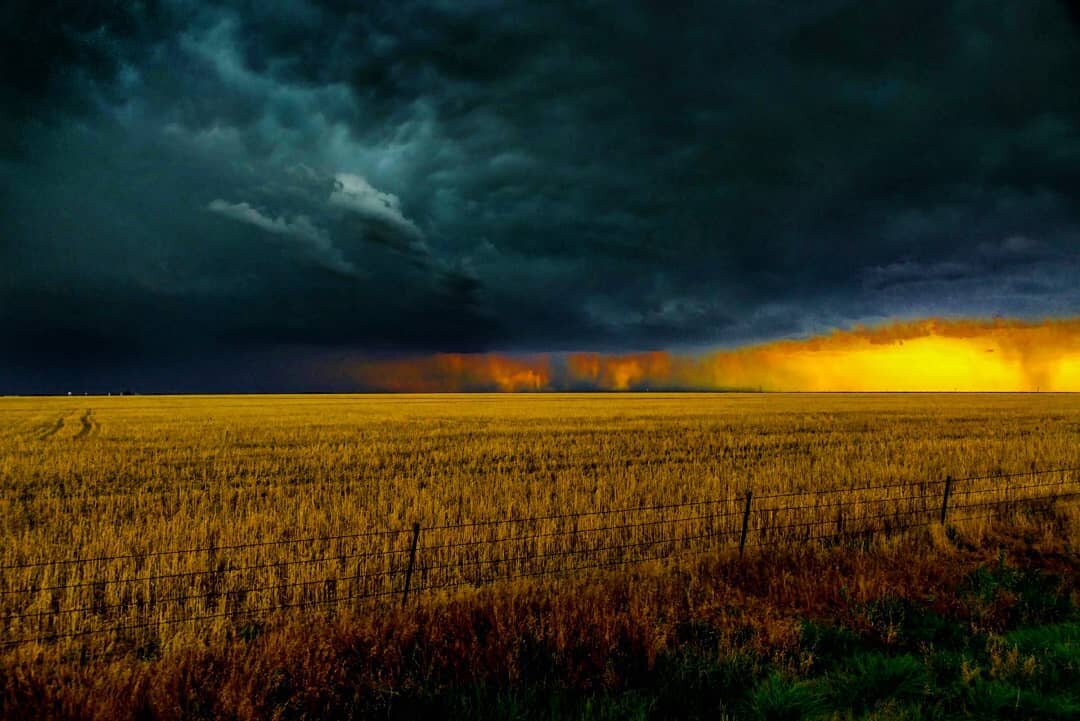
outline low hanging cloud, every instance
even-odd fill
[[[357,271],[354,265],[344,258],[339,250],[335,248],[328,234],[316,225],[305,215],[297,215],[290,219],[283,216],[271,217],[245,202],[232,203],[216,198],[207,206],[208,210],[234,220],[252,225],[275,235],[287,236],[302,241],[306,254],[326,268],[348,275],[355,275]]]
[[[209,203],[207,208],[212,212],[280,236],[286,236],[302,242],[304,253],[321,266],[346,275],[357,275],[357,267],[342,253],[342,244],[349,243],[347,250],[362,254],[357,242],[375,245],[405,256],[418,268],[437,271],[440,275],[449,272],[450,266],[434,255],[419,227],[403,214],[399,196],[377,189],[363,176],[347,172],[325,173],[306,166],[295,166],[287,171],[288,183],[270,182],[244,187],[242,192],[268,198],[270,203],[304,208],[304,212],[290,215],[273,213],[247,202],[231,202],[218,198]]]
[[[381,241],[400,251],[422,256],[428,255],[429,251],[419,227],[402,213],[400,200],[396,195],[378,190],[362,176],[342,172],[334,175],[334,188],[329,198],[330,205],[355,215],[371,226]]]

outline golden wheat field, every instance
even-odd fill
[[[418,594],[549,573],[582,573],[643,559],[674,564],[681,555],[730,549],[742,539],[751,547],[819,538],[842,532],[929,524],[937,519],[946,475],[953,477],[952,523],[988,523],[994,514],[1024,512],[1023,499],[1037,499],[1076,520],[1074,494],[1080,465],[1080,396],[1069,394],[595,394],[0,398],[0,615],[5,653],[31,656],[52,650],[182,645],[241,632],[249,622],[278,612],[322,614],[344,607],[376,613],[381,603],[400,603],[412,544],[417,543],[412,591]],[[752,491],[755,503],[747,514],[746,491]]]

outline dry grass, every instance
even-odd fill
[[[835,501],[871,500],[847,506],[848,524],[885,508],[898,520],[928,517],[939,504],[941,487],[919,484],[943,478],[1080,465],[1080,395],[632,395],[73,398],[0,400],[0,564],[11,566],[74,558],[125,556],[93,564],[39,565],[5,570],[0,581],[0,610],[5,640],[115,628],[116,632],[21,645],[7,651],[9,665],[105,650],[135,649],[158,656],[218,647],[247,628],[250,611],[278,606],[313,606],[289,616],[330,621],[331,610],[353,620],[370,617],[372,605],[339,599],[399,590],[409,533],[325,539],[422,525],[421,558],[417,586],[438,586],[526,572],[572,570],[586,559],[613,561],[715,547],[714,536],[738,530],[741,492],[751,488],[758,497],[805,490],[806,494],[765,501],[754,511],[753,539],[797,541],[805,529],[766,530],[777,525],[835,521]],[[438,530],[433,527],[494,519],[591,512],[600,509],[699,501],[730,498],[722,504],[625,516],[548,519],[515,525]],[[813,491],[909,481],[911,488],[817,498]],[[1010,493],[997,481],[969,482],[969,500],[1003,500]],[[1075,537],[1077,517],[1072,506],[1057,511],[1066,537]],[[318,541],[231,549],[227,546],[299,538]],[[152,555],[166,549],[212,548],[195,554]],[[167,623],[187,616],[207,616],[200,623]],[[509,536],[520,540],[494,545],[483,541]],[[1055,479],[1076,484],[1076,474]],[[968,532],[989,528],[980,520]]]
[[[548,688],[590,696],[656,684],[657,673],[685,654],[703,653],[750,667],[741,683],[751,686],[772,667],[793,675],[830,668],[806,633],[807,620],[857,633],[867,645],[893,653],[912,650],[905,626],[921,613],[944,620],[951,628],[995,631],[1011,626],[1022,601],[1006,591],[985,600],[962,589],[965,581],[980,569],[1021,566],[1059,585],[1058,597],[1080,602],[1080,560],[1062,548],[1069,520],[1042,518],[960,532],[951,539],[924,530],[853,552],[848,548],[791,547],[743,559],[713,558],[686,564],[647,564],[598,578],[521,582],[427,598],[414,608],[371,614],[349,609],[316,625],[295,614],[253,638],[228,644],[187,644],[142,660],[126,656],[86,661],[77,658],[0,667],[0,718],[102,719],[180,721],[184,719],[442,718],[450,717],[519,718],[519,713],[486,708],[496,699],[480,696],[475,707],[442,708],[441,695],[470,697],[476,689]],[[691,674],[676,679],[672,693],[689,701],[717,677],[696,678]],[[562,718],[540,702],[530,718]]]

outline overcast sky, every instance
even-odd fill
[[[810,334],[858,323],[932,316],[1044,318],[1080,314],[1080,13],[1075,2],[906,0],[574,2],[263,0],[256,2],[14,0],[0,12],[0,392],[91,390],[321,390],[345,381],[312,372],[335,358],[457,352],[692,350]]]

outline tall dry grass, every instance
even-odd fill
[[[1080,397],[1072,395],[642,395],[181,397],[6,399],[0,400],[0,566],[0,616],[4,640],[47,639],[4,649],[14,662],[47,656],[114,650],[157,654],[241,637],[279,608],[320,620],[340,611],[368,614],[399,599],[413,522],[422,526],[415,590],[479,583],[489,579],[590,569],[594,565],[720,549],[740,531],[743,492],[751,490],[758,499],[749,529],[752,543],[791,543],[833,528],[930,521],[939,505],[943,479],[1080,466]],[[969,481],[953,491],[974,506],[1049,493],[1042,480],[1075,491],[1077,474]],[[636,513],[592,515],[596,510],[664,506]],[[822,489],[856,489],[871,486],[885,489],[818,495]],[[537,517],[534,521],[476,526],[472,523]],[[68,564],[55,561],[103,557],[110,560]],[[955,515],[984,524],[983,512]]]

